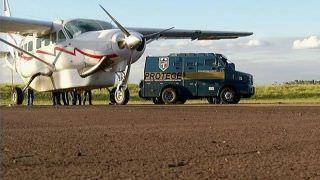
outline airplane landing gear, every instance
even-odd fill
[[[22,89],[17,87],[15,87],[13,88],[12,97],[12,101],[13,105],[22,105],[24,99],[24,95]]]
[[[130,97],[130,93],[128,88],[119,87],[121,88],[119,88],[115,87],[111,90],[110,94],[110,98],[111,104],[120,105],[126,105],[129,101]]]

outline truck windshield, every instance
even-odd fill
[[[227,67],[225,66],[229,63],[227,63],[227,58],[223,55],[219,54],[215,57],[218,57],[216,58],[217,62],[217,65],[221,67]]]
[[[64,28],[70,37],[71,38],[73,38],[77,36],[86,32],[94,31],[98,31],[106,29],[110,29],[112,28],[108,23],[101,21],[91,20],[81,19],[77,19],[66,23]]]

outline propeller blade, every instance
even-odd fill
[[[123,33],[125,33],[125,34],[128,38],[130,35],[130,34],[127,30],[127,29],[122,26],[108,11],[101,5],[99,3],[99,5],[102,9],[112,20]]]
[[[167,29],[166,29],[162,31],[155,33],[144,36],[145,37],[147,41],[152,39],[156,39],[160,38],[160,35],[165,32],[166,32],[175,28],[176,27],[172,27]]]

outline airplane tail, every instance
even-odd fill
[[[7,41],[15,45],[20,46],[21,40],[22,42],[22,37],[20,35],[16,34],[7,33],[6,36]],[[3,0],[3,8],[2,15],[7,17],[11,17],[11,11],[10,7],[9,2],[8,0]],[[16,58],[18,57],[18,53],[16,51],[13,47],[7,46],[5,50],[6,51],[10,53],[11,58],[15,59]]]
[[[7,54],[6,61],[7,66],[11,69],[14,69],[14,65],[13,65],[15,60],[18,56],[18,54],[15,49],[9,46],[8,46],[4,48],[6,49],[1,49],[2,53],[0,54]],[[22,40],[20,35],[13,34],[9,33],[6,33],[6,37],[7,41],[8,41],[13,44],[18,45],[21,43],[21,39]],[[2,15],[7,17],[11,17],[11,11],[10,6],[8,0],[3,0],[3,8]],[[13,59],[13,63],[12,61]],[[12,62],[9,62],[10,61]]]
[[[3,12],[3,16],[10,17],[11,17],[11,12],[10,7],[8,1],[9,0],[3,0],[3,9],[4,7]]]

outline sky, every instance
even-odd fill
[[[231,61],[235,63],[238,70],[254,74],[256,85],[262,85],[290,81],[298,79],[305,80],[320,80],[320,33],[319,12],[320,0],[301,1],[295,0],[270,0],[266,1],[248,0],[225,0],[221,1],[213,0],[192,1],[178,0],[166,0],[156,1],[138,0],[132,1],[126,0],[118,1],[96,0],[86,1],[66,0],[35,0],[31,1],[9,0],[13,16],[27,18],[52,21],[56,19],[89,18],[111,21],[101,10],[97,4],[101,4],[126,27],[143,27],[168,28],[173,26],[180,29],[188,29],[242,31],[254,32],[253,36],[231,40],[209,41],[171,40],[160,40],[151,44],[140,61],[133,65],[133,70],[130,81],[135,83],[143,78],[144,57],[148,55],[167,55],[171,53],[190,52],[215,52],[225,54]],[[10,81],[10,72],[0,62],[0,83]]]

